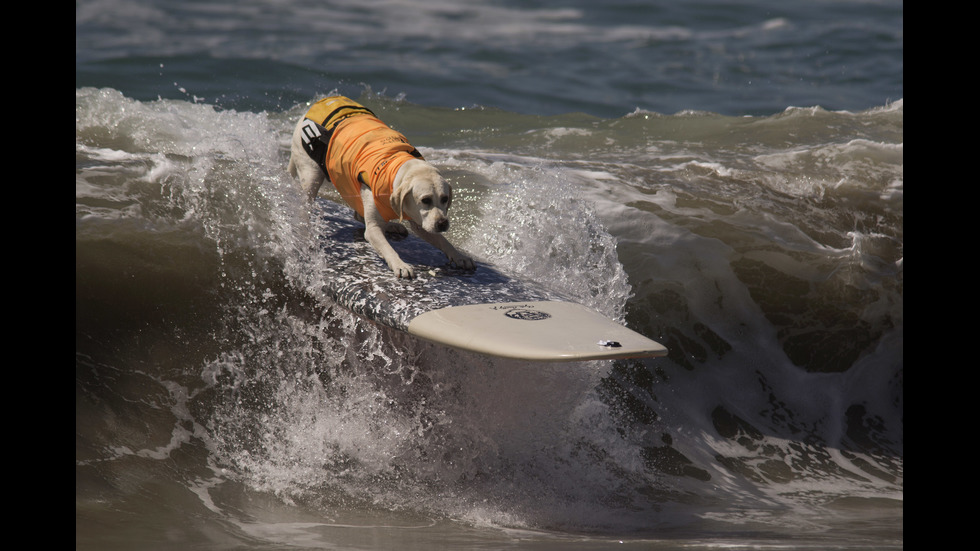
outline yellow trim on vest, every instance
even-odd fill
[[[332,96],[317,101],[310,109],[305,116],[305,118],[312,120],[330,131],[343,118],[357,114],[375,115],[371,111],[362,105],[342,96]]]

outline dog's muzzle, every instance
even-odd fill
[[[440,220],[436,223],[436,231],[439,232],[444,232],[448,230],[449,228],[449,220],[444,219]]]

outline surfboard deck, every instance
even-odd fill
[[[356,221],[350,208],[321,198],[317,204],[320,225],[317,229],[325,283],[324,294],[355,313],[375,322],[448,346],[494,356],[532,361],[572,361],[664,356],[668,352],[664,346],[592,310],[529,282],[512,277],[490,264],[478,261],[476,270],[464,270],[450,266],[444,254],[414,235],[404,237],[389,235],[389,241],[402,259],[414,267],[416,276],[413,280],[395,278],[386,264],[365,239],[363,223]]]

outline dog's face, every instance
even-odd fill
[[[452,202],[452,188],[433,166],[424,163],[406,163],[405,171],[396,183],[391,199],[394,210],[421,225],[424,230],[434,233],[447,231],[449,227],[448,210]]]

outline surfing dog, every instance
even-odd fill
[[[353,208],[365,225],[365,237],[398,278],[414,278],[414,269],[403,261],[387,240],[385,232],[407,234],[407,229],[400,221],[407,220],[416,234],[443,252],[454,266],[474,270],[475,262],[458,251],[442,234],[449,229],[448,210],[452,202],[452,188],[435,167],[428,163],[403,135],[384,124],[367,108],[343,96],[332,96],[316,102],[298,122],[293,133],[288,171],[296,178],[312,203],[325,179],[331,181],[346,203]]]

